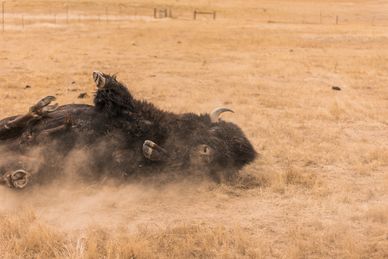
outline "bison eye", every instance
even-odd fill
[[[208,146],[204,144],[202,145],[200,145],[199,150],[200,154],[205,155],[210,155],[211,151],[211,148]]]

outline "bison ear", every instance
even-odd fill
[[[106,79],[103,73],[98,71],[94,71],[93,74],[93,79],[97,87],[98,88],[100,89],[104,87],[106,83]]]

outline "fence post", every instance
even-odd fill
[[[154,18],[158,18],[156,16],[157,12],[157,8],[154,8]]]
[[[5,1],[3,1],[2,4],[2,31],[4,34],[5,28]]]
[[[193,17],[194,20],[196,20],[197,12],[198,11],[194,10]]]
[[[213,11],[213,20],[217,19],[216,18],[216,11]]]
[[[69,21],[69,7],[67,4],[66,9],[66,22],[68,25]]]
[[[337,14],[336,19],[336,25],[340,24],[339,23],[339,16]]]
[[[119,15],[122,15],[122,10],[123,4],[119,4]]]

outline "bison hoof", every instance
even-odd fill
[[[22,189],[25,188],[28,183],[30,175],[31,174],[22,169],[20,169],[15,171],[6,173],[3,177],[3,178],[7,184],[10,188]]]
[[[149,140],[146,140],[143,145],[142,149],[143,151],[143,155],[148,159],[152,161],[161,161],[165,160],[168,156],[168,155],[167,151],[155,143]]]
[[[52,102],[56,100],[56,97],[52,96],[46,96],[33,106],[30,109],[30,111],[38,116],[46,115],[47,114],[54,111],[58,108],[58,105],[56,104],[52,105],[48,105]]]

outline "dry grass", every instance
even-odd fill
[[[94,90],[90,72],[96,69],[118,74],[118,78],[127,84],[136,97],[148,99],[164,109],[179,112],[207,112],[216,106],[224,105],[233,108],[237,113],[225,115],[224,119],[240,124],[261,155],[260,159],[243,170],[240,177],[231,184],[218,185],[206,180],[186,179],[163,184],[140,182],[119,186],[111,184],[94,185],[86,183],[79,185],[59,184],[17,192],[0,187],[0,254],[9,258],[98,258],[181,258],[192,257],[215,258],[259,257],[294,258],[388,258],[388,234],[388,126],[388,93],[386,85],[388,80],[387,3],[372,1],[221,1],[188,1],[151,0],[133,2],[142,6],[139,15],[149,15],[155,5],[170,5],[181,19],[154,20],[146,18],[121,22],[105,22],[78,19],[78,15],[102,14],[107,1],[68,1],[75,16],[68,24],[62,19],[54,26],[50,20],[26,20],[25,29],[21,32],[19,15],[23,12],[38,15],[63,11],[64,1],[7,1],[7,10],[18,14],[13,18],[9,15],[6,33],[0,35],[0,114],[4,116],[24,112],[31,103],[46,95],[56,95],[60,103],[91,103]],[[219,20],[190,21],[193,8],[216,9]],[[341,15],[343,24],[334,26],[335,14]],[[109,1],[112,15],[120,3]],[[76,99],[80,92],[88,92],[88,98]],[[323,24],[316,24],[323,9]],[[340,86],[343,91],[332,91],[331,86]],[[376,17],[376,25],[372,26],[371,17]]]
[[[204,223],[185,225],[180,225],[163,229],[150,229],[144,225],[139,227],[135,233],[128,235],[122,230],[115,230],[119,233],[96,226],[85,229],[83,233],[67,235],[56,230],[49,226],[38,223],[35,215],[31,212],[25,212],[16,216],[12,215],[2,216],[0,222],[1,253],[3,258],[52,258],[56,257],[81,258],[212,258],[216,257],[229,258],[259,258],[264,256],[263,250],[268,250],[267,246],[252,241],[249,235],[239,228],[226,228],[222,226],[209,226]]]

